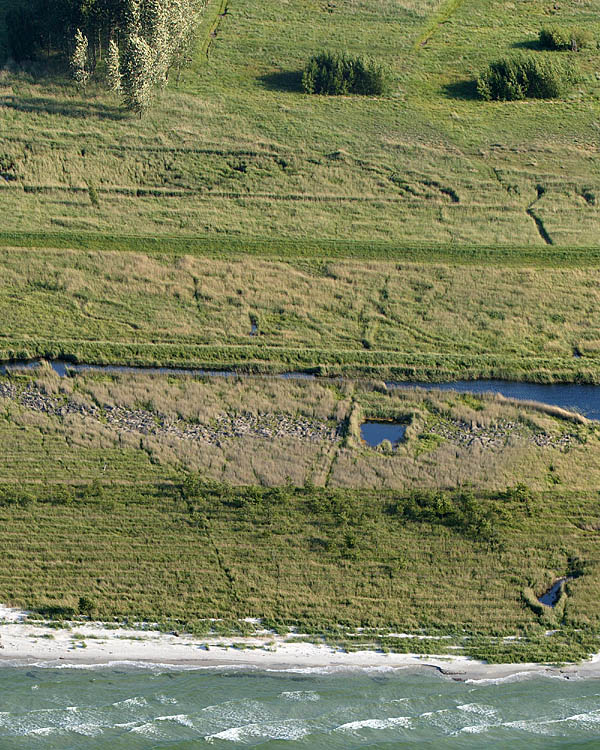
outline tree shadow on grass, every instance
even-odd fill
[[[529,39],[525,40],[518,41],[512,44],[512,48],[517,49],[537,51],[544,49],[540,44],[539,39]]]
[[[462,100],[476,100],[480,98],[477,91],[477,81],[474,79],[453,82],[442,87],[442,91],[448,98]]]
[[[55,619],[59,620],[64,619],[72,619],[75,615],[75,611],[74,607],[53,605],[48,605],[30,609],[32,613],[50,619]]]
[[[47,114],[78,118],[96,117],[101,119],[122,120],[127,118],[128,114],[114,106],[81,100],[73,100],[67,101],[41,97],[25,97],[5,96],[0,98],[0,108],[5,107],[21,112],[37,114]]]
[[[275,73],[271,73],[261,76],[259,80],[265,88],[270,90],[294,92],[302,92],[302,71],[282,71]]]

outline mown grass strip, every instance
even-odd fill
[[[435,33],[439,26],[448,20],[457,10],[463,4],[464,0],[448,0],[433,17],[429,24],[416,41],[414,47],[416,51],[425,46]]]
[[[199,30],[199,35],[198,55],[196,59],[200,63],[208,57],[208,53],[212,40],[213,36],[218,28],[222,16],[226,13],[229,0],[210,0],[204,12],[204,17]]]
[[[157,236],[102,234],[87,232],[50,232],[0,231],[0,246],[7,248],[69,249],[91,251],[124,251],[171,255],[206,255],[221,257],[245,254],[260,257],[284,259],[289,258],[333,258],[389,260],[393,261],[456,262],[467,264],[560,267],[580,267],[597,266],[600,261],[600,247],[568,246],[469,245],[404,242],[362,241],[300,238],[240,237],[211,235],[203,236]]]

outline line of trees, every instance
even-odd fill
[[[173,68],[180,69],[189,58],[193,36],[199,14],[206,0],[33,0],[25,5],[12,10],[6,15],[10,52],[17,62],[58,51],[69,58],[74,79],[83,88],[99,67],[109,88],[121,94],[127,107],[141,115],[150,105],[157,91],[166,83]]]

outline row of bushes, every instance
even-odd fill
[[[564,95],[577,78],[574,67],[568,64],[529,54],[494,61],[477,80],[477,90],[480,96],[487,100],[519,100],[527,98],[556,98]],[[331,95],[361,94],[366,95],[381,95],[387,92],[389,85],[389,78],[382,66],[371,60],[323,51],[310,59],[302,74],[302,87],[305,93]],[[591,46],[593,39],[591,32],[577,27],[569,28],[555,26],[542,29],[539,35],[539,47],[550,50],[578,50]]]
[[[486,71],[477,79],[477,91],[484,100],[504,100],[511,101],[532,98],[545,99],[563,97],[578,79],[578,74],[572,63],[538,56],[534,54],[522,54],[492,62]],[[541,30],[539,34],[539,47],[548,50],[570,50],[577,51],[592,45],[593,39],[591,32],[580,28],[571,28],[553,26]]]
[[[477,91],[484,100],[506,100],[511,101],[529,98],[549,99],[564,96],[578,78],[575,68],[569,64],[530,54],[524,54],[492,62],[488,68],[477,80]]]
[[[477,92],[484,100],[520,100],[528,98],[548,99],[564,96],[577,78],[575,68],[570,64],[531,54],[522,54],[492,62],[477,81]],[[325,52],[311,58],[302,76],[302,86],[305,93],[329,95],[346,95],[350,94],[381,95],[388,90],[388,80],[383,68],[375,63],[361,59]]]

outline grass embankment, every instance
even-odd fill
[[[195,61],[143,122],[123,113],[116,98],[92,84],[84,97],[64,76],[43,74],[44,60],[28,72],[4,70],[0,82],[0,128],[4,136],[0,162],[4,229],[113,233],[115,225],[132,234],[314,237],[419,241],[446,244],[596,245],[600,183],[594,162],[599,85],[595,75],[600,54],[596,48],[575,53],[584,75],[580,86],[566,102],[485,103],[474,97],[474,79],[488,63],[517,46],[535,45],[540,28],[551,22],[585,26],[600,37],[600,17],[595,7],[563,2],[558,10],[539,0],[509,8],[492,0],[471,4],[387,0],[381,3],[347,0],[317,5],[307,0],[282,5],[276,1],[230,0],[206,56],[206,37],[221,6],[215,0],[206,11]],[[310,57],[325,48],[372,56],[390,68],[396,85],[389,97],[320,97],[301,94],[299,73]],[[88,184],[97,192],[100,207],[91,204]]]
[[[596,495],[555,492],[537,495],[516,491],[490,497],[461,492],[433,495],[281,488],[274,490],[177,483],[145,489],[92,486],[74,489],[3,487],[0,511],[3,533],[0,543],[0,599],[55,615],[73,615],[80,596],[89,597],[95,617],[157,620],[201,634],[212,628],[205,618],[222,618],[216,629],[244,633],[253,628],[236,622],[238,618],[259,617],[283,632],[295,624],[300,632],[345,640],[348,648],[366,640],[397,650],[458,653],[451,646],[463,647],[466,653],[492,660],[563,660],[582,657],[598,647],[597,630],[599,623],[597,538],[598,512]],[[541,593],[556,577],[570,572],[583,575],[570,582],[559,612],[526,604],[528,589]],[[381,637],[384,633],[405,632],[452,635],[448,640],[421,641]],[[358,639],[347,636],[359,627],[370,628]],[[516,633],[523,638],[515,642],[502,639]],[[553,636],[543,636],[550,627],[559,629]]]
[[[490,396],[385,389],[383,384],[296,381],[253,378],[203,378],[99,374],[60,379],[52,372],[0,378],[0,439],[5,447],[0,468],[0,482],[63,482],[67,476],[86,481],[145,484],[174,476],[182,470],[202,472],[204,476],[235,485],[362,487],[405,488],[446,488],[466,485],[495,492],[519,481],[539,491],[558,486],[587,492],[600,484],[599,428],[595,422],[576,421],[558,409],[520,405]],[[396,420],[407,424],[406,438],[395,450],[371,449],[362,442],[358,426],[365,418]]]
[[[232,257],[55,250],[51,251],[8,249],[0,252],[0,314],[4,323],[0,344],[0,359],[64,357],[84,362],[207,367],[273,372],[298,369],[395,379],[437,380],[496,376],[523,380],[599,382],[600,376],[598,353],[600,349],[600,275],[595,267],[543,268],[381,260],[288,257],[285,261],[237,254]],[[257,325],[257,335],[251,336],[252,324]]]

